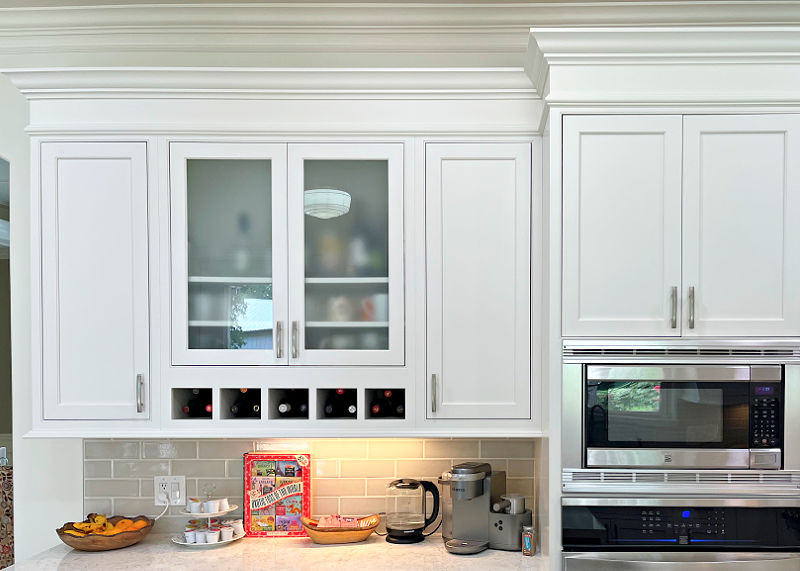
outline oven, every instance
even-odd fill
[[[564,567],[565,571],[642,569],[731,570],[758,569],[762,571],[800,570],[800,500],[796,496],[776,498],[725,498],[709,497],[687,498],[649,497],[575,497],[562,499],[562,531]]]
[[[780,365],[758,365],[600,364],[580,364],[580,402],[572,395],[573,418],[580,421],[581,468],[638,468],[755,470],[770,470],[783,468],[784,402],[784,367]]]

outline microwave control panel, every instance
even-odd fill
[[[748,507],[695,507],[690,504],[684,507],[657,506],[562,506],[563,546],[568,551],[621,549],[634,550],[649,548],[660,550],[800,550],[800,508]]]
[[[751,383],[750,400],[750,448],[781,448],[783,430],[782,421],[783,405],[782,385],[778,383]]]

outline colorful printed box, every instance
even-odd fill
[[[244,520],[246,534],[251,537],[300,536],[306,535],[301,522],[301,516],[309,517],[311,512],[311,458],[309,454],[263,453],[245,453],[244,458],[244,493],[245,497]]]

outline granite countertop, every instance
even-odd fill
[[[171,534],[150,533],[140,544],[119,550],[104,552],[80,552],[63,545],[56,546],[12,567],[16,571],[33,571],[57,569],[83,571],[94,568],[119,570],[132,569],[160,570],[173,569],[321,569],[416,570],[452,570],[468,568],[546,571],[547,565],[542,556],[525,557],[519,552],[488,550],[478,554],[463,556],[451,554],[446,551],[440,536],[436,535],[421,543],[409,545],[390,545],[381,537],[373,535],[362,543],[334,545],[316,545],[308,538],[248,538],[223,546],[201,549],[183,547],[170,542]]]

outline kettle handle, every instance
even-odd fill
[[[426,528],[437,519],[439,512],[440,494],[437,485],[429,481],[420,481],[425,493],[425,494],[430,493],[433,499],[433,507],[431,516],[425,519],[424,527]],[[423,507],[426,507],[424,500],[423,502]],[[423,499],[426,497],[423,494]],[[427,513],[426,508],[424,513]]]

